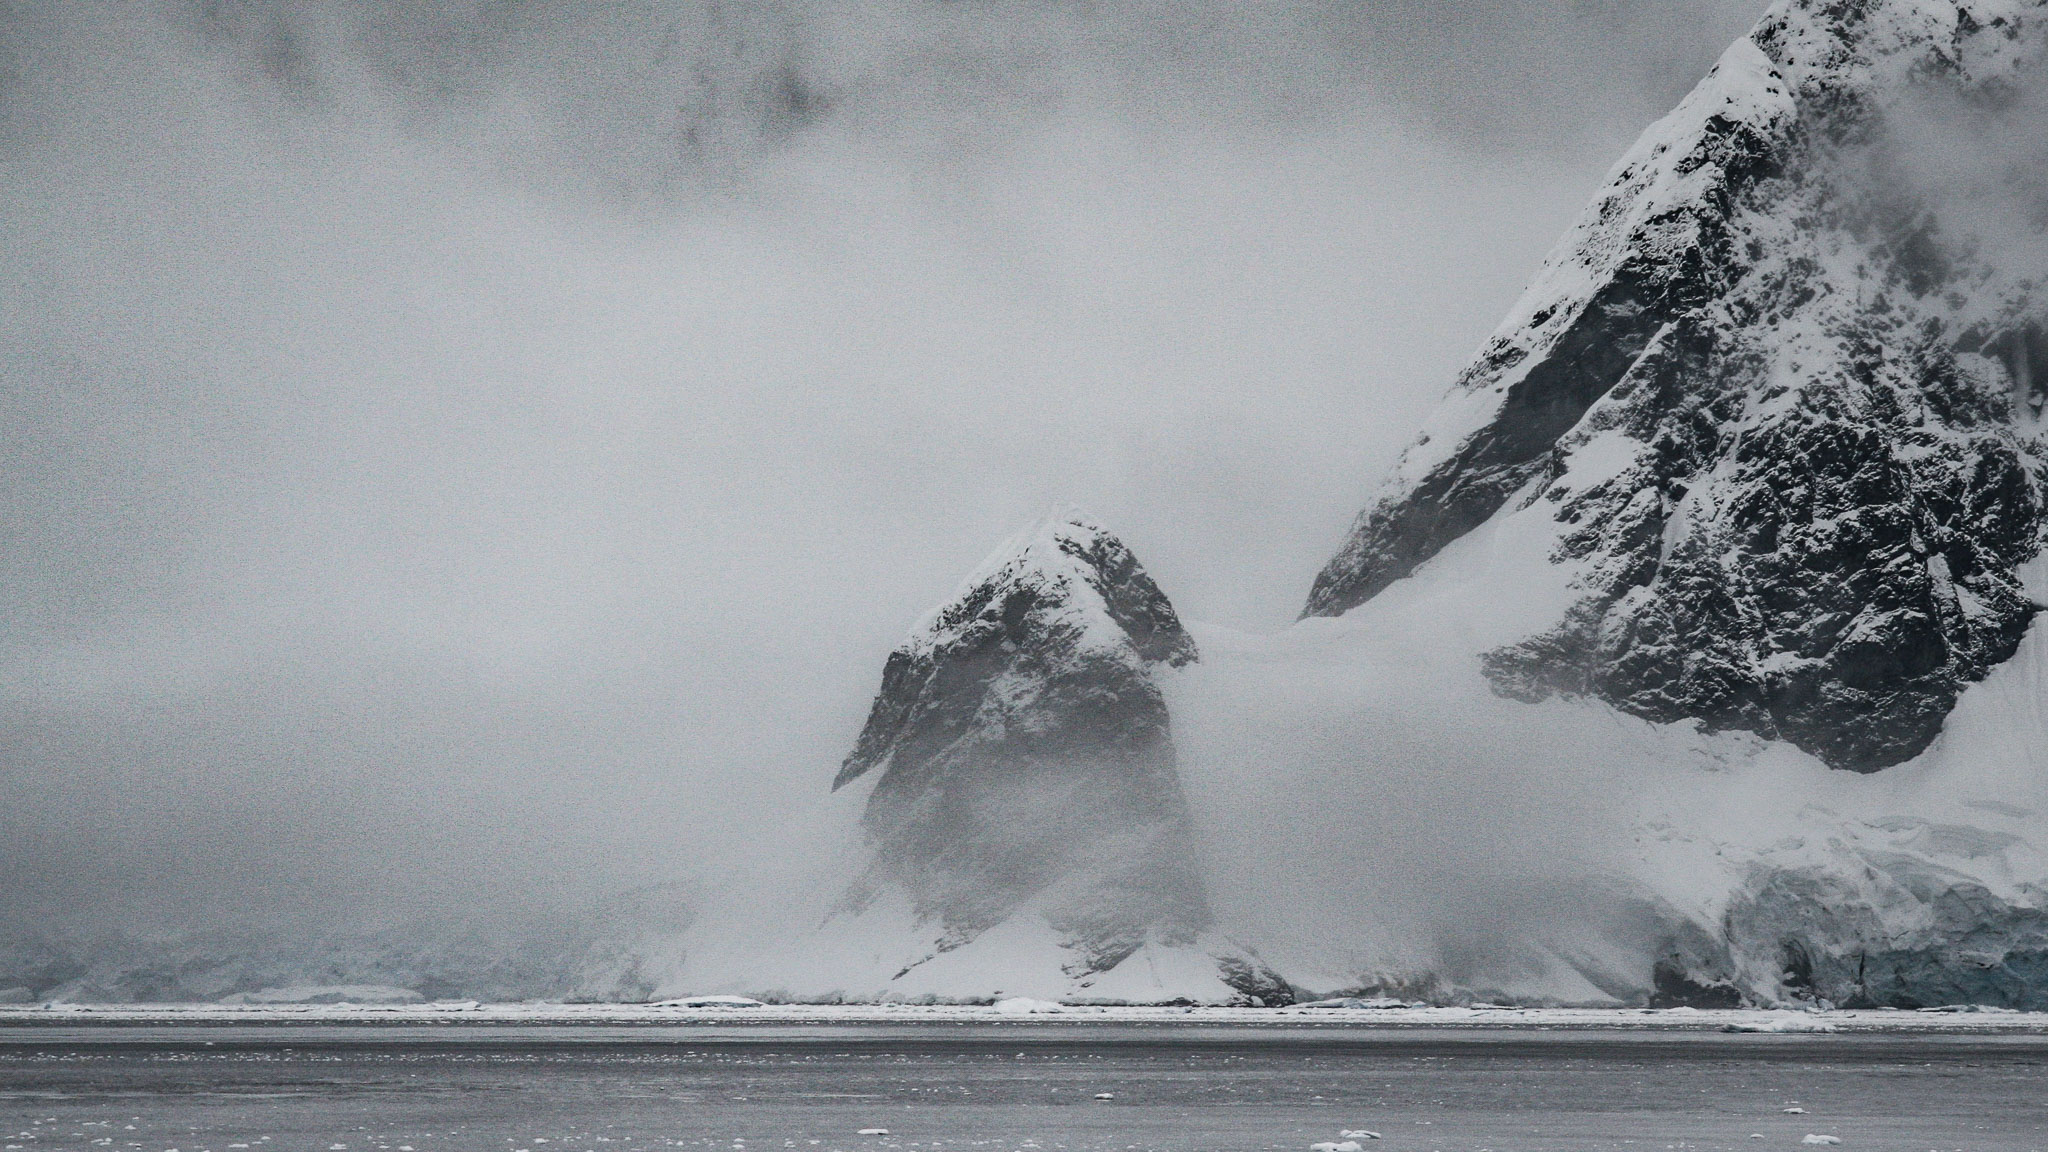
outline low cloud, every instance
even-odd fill
[[[1377,473],[1522,285],[1618,149],[1753,15],[1740,5],[949,5],[99,4],[7,5],[0,99],[0,352],[7,366],[0,415],[0,891],[13,924],[99,923],[173,932],[213,923],[388,922],[507,893],[542,904],[715,871],[830,780],[893,643],[993,543],[1053,499],[1080,501],[1118,528],[1189,616],[1258,629],[1283,625]]]

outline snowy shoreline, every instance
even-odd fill
[[[1306,1031],[1330,1028],[1350,1031],[1442,1029],[1613,1032],[1799,1034],[1955,1034],[2048,1035],[2048,1013],[1961,1009],[1832,1011],[1470,1007],[1286,1008],[1036,1005],[1024,1010],[1002,1005],[765,1005],[757,1007],[676,1007],[652,1005],[459,1002],[438,1004],[267,1004],[59,1004],[0,1006],[0,1029],[44,1025],[82,1026],[308,1024],[328,1025],[609,1026],[707,1025],[734,1026],[857,1026],[974,1025],[1215,1027]]]

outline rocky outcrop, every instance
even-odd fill
[[[1075,974],[1111,969],[1149,940],[1190,943],[1208,921],[1165,705],[1153,672],[1194,662],[1198,652],[1167,599],[1120,540],[1079,514],[1060,512],[1006,544],[890,656],[868,721],[833,788],[875,774],[862,821],[878,862],[855,896],[892,883],[908,892],[920,917],[942,924],[941,951],[968,942],[1030,903],[1038,907],[1075,952]]]
[[[2040,63],[2048,9],[2040,0],[1783,0],[1673,114],[1639,141],[1430,423],[1313,587],[1305,615],[1335,615],[1358,606],[1494,515],[1534,509],[1557,523],[1554,563],[1571,566],[1584,597],[1551,630],[1487,655],[1485,668],[1500,693],[1523,698],[1586,693],[1653,721],[1691,720],[1790,741],[1838,768],[1874,771],[1914,757],[1934,739],[1962,688],[2011,656],[2035,611],[2014,571],[2041,549],[2044,384],[2035,374],[2048,306],[2031,275],[1971,225],[2015,198],[2038,207],[2038,173],[1983,165],[1930,180],[1909,158],[1932,108],[1992,132]]]

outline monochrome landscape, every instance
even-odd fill
[[[1526,70],[1609,54],[1607,78],[1536,85],[1516,125],[1485,81],[1446,96],[1438,73],[1471,44],[1418,37],[1403,11],[1246,13],[776,5],[468,14],[463,5],[117,4],[7,10],[9,497],[0,1023],[113,1004],[313,1005],[698,1004],[1231,1007],[2048,1011],[2048,504],[2047,5],[2029,0],[1783,0],[1625,15],[1589,1],[1555,23],[1473,7],[1533,45]],[[1589,199],[1561,158],[1626,147]],[[1559,141],[1560,107],[1590,102],[1613,130]],[[1326,49],[1401,36],[1435,64]],[[1661,61],[1649,47],[1712,36],[1719,58]],[[1522,186],[1482,177],[1484,156],[1520,157]],[[1698,84],[1666,92],[1645,77],[1683,63]],[[1478,228],[1486,251],[1433,242]]]

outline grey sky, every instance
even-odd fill
[[[1053,499],[1079,502],[1124,535],[1187,616],[1250,628],[1280,627],[1422,410],[1486,334],[1626,142],[1686,90],[1762,5],[1711,0],[1311,4],[1141,3],[98,3],[1,3],[0,390],[0,914],[97,916],[140,926],[411,912],[486,886],[552,898],[693,874],[827,781],[857,728],[888,648],[991,546]]]

